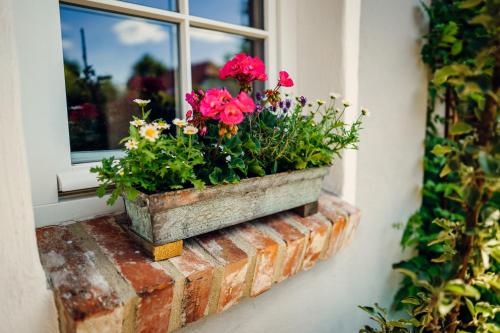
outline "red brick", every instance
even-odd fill
[[[207,260],[203,256],[193,240],[187,240],[184,244],[184,248],[181,255],[168,260],[182,275],[185,278],[183,296],[181,303],[180,318],[181,326],[200,319],[208,314],[208,306],[213,277],[214,266]]]
[[[268,216],[261,221],[274,230],[285,243],[286,245],[285,255],[280,269],[281,269],[278,279],[278,281],[282,281],[287,278],[297,273],[300,269],[304,253],[307,238],[306,235],[301,232],[286,221],[287,216],[291,215],[275,214],[277,215]]]
[[[293,218],[300,224],[308,229],[309,233],[307,244],[302,266],[302,270],[308,270],[315,266],[322,253],[328,245],[331,233],[331,224],[324,216],[319,213],[305,218],[293,214]]]
[[[347,222],[345,234],[340,245],[340,248],[343,248],[351,242],[354,232],[357,228],[360,222],[361,217],[361,213],[359,209],[355,207],[335,196],[329,196],[324,198],[329,201],[345,213],[347,217]]]
[[[337,253],[341,246],[343,239],[345,233],[347,220],[345,212],[326,198],[321,196],[319,210],[321,214],[325,216],[332,224],[332,230],[328,246],[322,255],[322,259],[326,259]]]
[[[61,313],[60,320],[60,328],[62,332],[71,332],[84,331],[91,328],[112,332],[117,332],[121,330],[123,318],[123,309],[119,297],[86,254],[80,241],[64,226],[53,226],[39,229],[36,232],[41,261],[53,287],[57,304]]]
[[[275,269],[275,265],[277,260],[278,250],[278,243],[270,237],[259,230],[254,226],[248,223],[236,226],[233,230],[235,235],[249,244],[255,251],[255,266],[253,270],[253,275],[249,287],[249,296],[256,296],[270,289],[274,283]]]
[[[139,246],[132,241],[118,225],[116,225],[113,218],[103,218],[90,221],[84,223],[84,227],[106,254],[115,264],[125,279],[128,280],[140,298],[140,301],[137,308],[136,329],[137,332],[165,332],[168,328],[173,295],[174,279],[160,266],[152,261],[142,253]]]
[[[221,312],[238,303],[244,294],[246,282],[246,276],[249,264],[248,258],[247,254],[228,237],[219,231],[215,231],[198,237],[199,244],[211,255],[216,259],[219,264],[217,270],[220,271],[220,287],[216,286],[219,295],[215,295],[216,299],[213,312]]]

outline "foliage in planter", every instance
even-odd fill
[[[421,208],[409,219],[401,241],[402,246],[415,249],[414,256],[393,266],[405,276],[394,302],[395,310],[407,310],[409,316],[398,320],[389,320],[386,311],[379,307],[362,307],[378,324],[379,328],[365,327],[359,332],[500,332],[500,280],[499,276],[500,264],[499,191],[500,151],[498,116],[499,83],[500,77],[499,24],[500,0],[475,0],[455,1],[435,0],[425,9],[430,19],[430,30],[426,37],[427,42],[422,49],[422,57],[433,73],[433,79],[429,84],[428,128],[426,146],[423,200]],[[444,119],[433,112],[437,98],[445,103]],[[436,131],[440,123],[444,126],[444,137],[440,137]]]
[[[242,53],[229,60],[220,72],[221,79],[237,79],[241,89],[238,95],[233,97],[225,88],[213,88],[205,91],[199,90],[186,94],[186,101],[193,107],[186,115],[186,120],[176,119],[172,123],[177,127],[176,136],[161,132],[172,126],[160,119],[150,121],[145,110],[149,101],[141,100],[134,101],[141,107],[141,114],[131,121],[129,136],[123,139],[127,153],[126,157],[119,160],[114,158],[104,159],[102,165],[91,169],[97,173],[101,185],[97,192],[101,197],[112,187],[112,193],[108,203],[113,204],[121,194],[125,192],[132,201],[139,192],[154,193],[190,187],[202,188],[206,185],[213,185],[237,182],[241,179],[283,172],[330,165],[334,156],[339,156],[344,148],[357,148],[360,127],[367,110],[363,109],[354,123],[348,124],[343,121],[344,115],[350,103],[346,101],[339,102],[337,94],[331,94],[328,103],[321,100],[309,104],[304,96],[294,98],[287,95],[282,97],[281,88],[293,86],[293,81],[285,71],[281,71],[275,88],[256,93],[254,99],[250,95],[253,80],[267,80],[263,62]]]

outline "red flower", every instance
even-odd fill
[[[289,74],[285,71],[280,71],[279,74],[279,79],[278,83],[280,86],[287,87],[292,87],[294,84],[293,80],[289,77]]]
[[[241,110],[242,112],[246,113],[250,113],[254,112],[255,108],[255,104],[253,100],[249,95],[244,92],[240,92],[240,93],[237,98],[234,99],[234,101],[238,106]]]
[[[225,89],[212,88],[206,91],[205,95],[201,101],[200,106],[200,113],[205,117],[215,119],[219,119],[219,114],[224,110],[225,104],[229,102],[232,98],[231,94]]]
[[[244,53],[240,53],[226,63],[220,71],[218,76],[222,79],[226,79],[229,77],[235,78],[237,80],[243,85],[247,85],[256,80],[264,81],[267,80],[267,76],[265,73],[265,66],[262,60],[257,57],[248,56]]]
[[[185,100],[190,104],[193,109],[193,110],[197,111],[199,110],[200,102],[200,98],[198,94],[194,91],[190,92],[192,93],[186,93],[185,96]]]
[[[235,99],[225,105],[223,112],[220,113],[220,118],[221,122],[227,125],[236,125],[240,123],[244,120],[244,115],[238,104],[236,103]]]

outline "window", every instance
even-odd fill
[[[97,199],[92,192],[97,183],[95,176],[88,170],[106,156],[123,154],[119,141],[127,132],[129,120],[136,110],[130,101],[135,98],[152,99],[152,117],[168,120],[182,116],[189,108],[182,95],[194,88],[207,88],[219,86],[223,83],[218,79],[218,69],[230,57],[239,52],[260,56],[266,63],[270,77],[276,72],[276,2],[271,0],[65,0],[60,2],[57,14],[60,20],[59,36],[50,36],[59,39],[60,44],[50,41],[50,48],[60,48],[60,63],[64,65],[64,71],[52,78],[54,95],[64,99],[54,105],[66,105],[64,110],[55,110],[51,119],[44,123],[47,140],[57,137],[60,142],[50,153],[53,162],[45,165],[42,154],[36,154],[36,173],[33,177],[35,216],[39,225],[110,212],[101,199]],[[47,188],[52,178],[57,183],[55,196],[53,187]]]
[[[173,24],[66,5],[61,5],[60,9],[64,60],[64,69],[70,143],[73,163],[97,161],[105,155],[103,151],[120,149],[119,140],[128,134],[129,122],[133,115],[137,115],[137,109],[131,101],[136,98],[151,99],[151,117],[170,121],[174,118],[178,97],[178,76],[177,25]]]

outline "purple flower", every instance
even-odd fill
[[[285,105],[288,110],[291,106],[291,102],[292,103],[290,99],[286,99],[285,101]]]
[[[281,109],[285,108],[284,107],[284,102],[282,101],[281,100],[278,104]]]
[[[275,106],[272,106],[270,107],[271,111],[274,111],[272,112],[276,111],[276,107]]]
[[[303,105],[304,107],[307,102],[307,100],[304,96],[300,96],[299,100],[303,108]]]
[[[263,95],[259,92],[258,93],[257,91],[256,96],[257,101],[259,101],[263,99]]]
[[[256,107],[257,112],[263,111],[262,110],[262,106],[259,104],[257,104]]]

